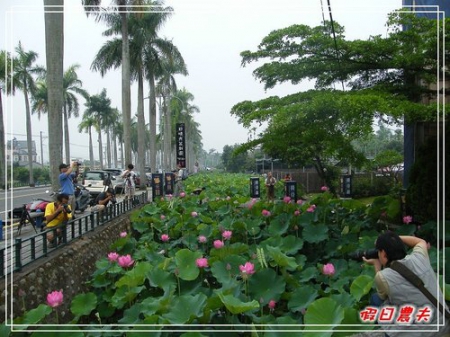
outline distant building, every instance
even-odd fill
[[[12,162],[16,163],[20,166],[28,166],[28,150],[27,141],[20,140],[14,139],[7,141],[6,158],[7,162]],[[40,166],[40,163],[37,163],[37,157],[36,146],[35,141],[32,141],[32,156],[33,166]]]

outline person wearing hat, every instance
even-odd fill
[[[59,181],[61,189],[60,193],[69,195],[69,206],[70,204],[72,210],[75,210],[75,206],[74,189],[73,179],[75,178],[75,174],[74,169],[76,165],[75,161],[70,167],[69,165],[62,163],[59,167],[60,170]]]

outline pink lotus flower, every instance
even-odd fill
[[[219,249],[223,247],[224,246],[224,242],[220,240],[216,240],[213,242],[214,248]]]
[[[201,243],[205,243],[207,242],[207,238],[205,236],[201,235],[198,237],[198,242]]]
[[[232,231],[227,231],[229,230],[225,231],[222,234],[223,239],[226,240],[230,240],[232,236]]]
[[[300,215],[300,211],[298,210],[297,209],[294,213],[295,216],[299,216]]]
[[[322,271],[324,275],[326,275],[330,276],[334,275],[335,271],[334,265],[330,263],[323,265],[323,269]]]
[[[286,203],[290,203],[291,201],[291,197],[290,196],[286,196],[283,198],[283,202]]]
[[[110,252],[108,255],[108,260],[111,262],[117,261],[117,260],[119,256],[116,252]]]
[[[407,215],[409,216],[404,216],[403,218],[403,222],[404,224],[408,224],[412,222],[413,220],[412,216],[411,216]]]
[[[165,215],[161,215],[160,218],[162,220],[164,220],[166,218]]]
[[[304,200],[301,199],[297,200],[297,204],[300,205],[304,204],[303,203],[303,201]]]
[[[321,189],[321,191],[325,192],[329,190],[330,189],[326,186],[322,186]]]
[[[63,303],[63,294],[62,290],[58,291],[54,291],[48,294],[47,297],[47,303],[50,307],[55,308],[59,306]]]
[[[308,207],[306,211],[310,213],[313,213],[315,209],[316,208],[311,206],[309,207]]]
[[[196,263],[197,267],[201,268],[205,268],[208,267],[208,262],[207,258],[198,258],[196,261]]]
[[[181,192],[180,195],[181,198],[183,198],[187,195],[186,194],[185,192]]]
[[[246,262],[244,265],[240,265],[239,268],[242,274],[245,275],[251,275],[255,273],[254,266],[255,265],[250,262]]]
[[[271,215],[271,212],[267,210],[263,209],[265,210],[262,210],[262,214],[263,216],[268,217]]]
[[[161,239],[164,243],[165,242],[169,241],[170,238],[168,234],[163,234],[161,235]]]
[[[125,238],[127,236],[127,232],[125,231],[123,232],[121,232],[120,235],[121,238]]]
[[[270,300],[268,304],[269,309],[273,310],[274,308],[275,310],[276,305],[276,301],[272,300]]]
[[[128,253],[127,255],[123,256],[119,256],[118,259],[118,263],[122,268],[126,268],[131,267],[134,263],[134,261]]]
[[[194,211],[192,212],[191,213],[192,218],[193,217],[197,217],[198,215],[198,213]]]

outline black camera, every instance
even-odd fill
[[[112,204],[116,204],[117,202],[116,197],[113,195],[111,199]]]
[[[378,259],[378,250],[376,249],[370,249],[366,250],[358,250],[354,252],[349,254],[349,257],[354,260],[358,261],[362,261],[363,256],[364,257],[367,259]]]
[[[67,204],[63,204],[64,210],[66,213],[70,214],[72,212],[69,208]]]

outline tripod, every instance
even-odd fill
[[[22,227],[26,225],[27,222],[31,223],[37,235],[38,232],[37,232],[34,219],[31,217],[27,209],[26,208],[26,204],[24,204],[22,208],[22,213],[19,222],[18,231],[18,235],[20,235]]]

